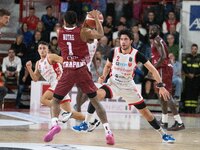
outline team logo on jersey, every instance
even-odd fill
[[[133,61],[132,57],[129,57],[129,59],[128,66],[131,67],[132,65],[132,59]]]
[[[200,31],[200,12],[199,14],[200,10],[200,6],[194,5],[196,6],[192,5],[190,9],[190,19],[189,30],[192,31]]]

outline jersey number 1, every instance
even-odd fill
[[[69,51],[69,55],[73,55],[72,47],[72,43],[71,42],[67,42],[68,49]]]

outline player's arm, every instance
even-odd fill
[[[33,73],[32,66],[32,62],[30,61],[29,60],[26,64],[27,69],[33,81],[36,81],[34,82],[38,81],[41,76],[41,75],[38,69],[38,60],[36,63],[35,70]]]
[[[111,50],[110,54],[109,55],[106,63],[103,70],[103,74],[99,77],[98,81],[101,85],[103,83],[110,71],[112,66],[112,62],[114,55],[114,50]]]
[[[154,41],[156,45],[156,49],[157,49],[160,55],[160,57],[157,62],[154,66],[156,68],[158,68],[162,63],[167,56],[166,51],[165,53],[165,48],[163,42],[163,40],[159,38],[156,38]]]
[[[50,63],[50,64],[57,63],[61,63],[62,65],[63,61],[63,57],[59,56],[56,54],[48,54],[48,59]]]
[[[94,17],[96,25],[96,29],[92,29],[94,30],[87,28],[82,28],[81,33],[81,38],[86,40],[82,40],[87,42],[88,40],[89,39],[99,39],[103,37],[104,36],[104,32],[102,24],[99,19],[98,17],[100,12],[96,10],[92,10],[94,11],[88,12],[89,13]]]

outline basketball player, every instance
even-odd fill
[[[131,47],[133,40],[133,35],[131,31],[126,29],[119,32],[118,36],[120,40],[120,47],[117,47],[113,50],[111,52],[107,60],[102,76],[100,76],[98,81],[101,85],[103,83],[110,71],[110,77],[107,83],[101,87],[98,91],[99,100],[103,100],[104,98],[121,97],[126,100],[129,105],[134,105],[138,110],[155,130],[159,132],[162,137],[163,142],[173,143],[175,140],[173,137],[165,133],[165,132],[151,112],[147,108],[142,96],[138,91],[133,79],[135,67],[136,67],[138,62],[142,62],[147,69],[152,73],[156,81],[158,82],[157,87],[159,90],[159,94],[166,102],[169,97],[168,91],[164,88],[164,84],[158,72],[152,64],[146,59],[144,55],[139,52],[135,49]],[[89,105],[89,109],[91,109],[91,105]],[[78,129],[77,127],[73,129]]]
[[[185,129],[185,127],[177,110],[175,102],[172,96],[172,82],[173,70],[172,66],[168,57],[168,50],[166,44],[163,39],[159,36],[160,32],[160,29],[158,25],[152,25],[151,27],[150,25],[149,36],[151,41],[152,59],[152,63],[154,66],[158,71],[161,77],[163,82],[165,83],[166,87],[170,94],[170,99],[167,101],[163,100],[163,97],[158,96],[161,102],[162,112],[162,117],[160,122],[162,127],[172,131],[176,131],[180,130]],[[168,105],[171,110],[175,120],[174,126],[173,124],[172,127],[168,128]],[[156,81],[155,81],[156,83],[158,82]]]
[[[98,17],[100,13],[96,10],[92,10],[94,11],[89,12],[94,18],[96,25],[96,29],[92,30],[83,26],[84,27],[77,27],[76,23],[77,21],[77,14],[73,11],[67,11],[64,16],[64,22],[65,26],[58,31],[58,44],[61,50],[61,54],[63,58],[63,74],[56,87],[53,98],[51,108],[52,123],[52,127],[50,131],[46,134],[44,139],[47,143],[52,140],[55,134],[59,133],[61,129],[58,123],[58,117],[60,112],[60,108],[59,103],[64,97],[72,88],[75,84],[80,87],[83,93],[86,93],[90,100],[90,101],[95,108],[98,116],[102,123],[106,132],[106,138],[107,144],[114,144],[114,138],[112,133],[109,127],[105,110],[99,102],[97,98],[97,88],[92,80],[91,74],[88,69],[87,64],[89,61],[89,54],[88,49],[87,42],[92,39],[99,39],[104,36],[104,33],[102,25]]]
[[[49,82],[50,86],[46,92],[42,95],[41,99],[41,103],[49,107],[51,107],[51,101],[53,97],[53,93],[58,82],[62,74],[62,68],[61,63],[63,62],[63,58],[55,54],[48,54],[49,50],[49,46],[48,43],[41,41],[38,45],[38,52],[40,56],[41,59],[36,63],[35,71],[33,73],[32,66],[32,62],[30,61],[29,60],[26,64],[26,66],[30,75],[33,80],[33,81],[37,81],[42,77],[47,81]],[[71,110],[70,104],[69,102],[71,101],[69,96],[68,93],[60,103],[61,109],[62,110],[61,113],[62,121],[65,122],[71,117],[78,120],[83,120],[85,119],[84,115],[78,112],[74,111]]]

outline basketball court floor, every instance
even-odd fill
[[[43,142],[43,137],[47,132],[50,127],[49,121],[50,117],[49,109],[45,109],[43,110],[37,111],[19,110],[21,111],[14,110],[10,110],[0,111],[0,150],[44,150],[111,150],[170,150],[200,150],[200,114],[192,115],[182,115],[183,120],[185,124],[186,128],[185,130],[169,132],[168,133],[173,135],[176,139],[176,143],[172,144],[167,144],[162,142],[160,135],[149,125],[147,121],[142,118],[138,113],[112,113],[108,112],[108,117],[110,124],[112,130],[114,134],[116,144],[112,146],[106,144],[105,141],[104,131],[101,124],[97,129],[90,133],[76,133],[70,129],[72,126],[81,123],[71,118],[66,124],[60,124],[62,128],[61,132],[57,134],[52,142],[48,143]],[[159,120],[160,118],[160,113],[153,113]],[[172,115],[170,116],[170,127],[173,123]]]

